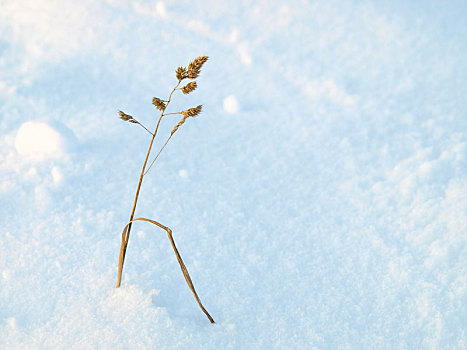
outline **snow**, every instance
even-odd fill
[[[18,153],[24,158],[33,162],[42,161],[48,159],[61,158],[65,153],[63,147],[64,142],[60,134],[48,125],[45,123],[29,121],[22,124],[19,129],[15,139],[15,147]]]
[[[223,99],[223,108],[225,112],[230,114],[234,114],[238,113],[239,109],[239,105],[237,100],[235,96],[234,95],[230,95]]]
[[[465,349],[467,345],[467,119],[466,112],[467,50],[465,46],[467,7],[463,1],[312,1],[240,1],[236,2],[182,1],[7,1],[0,4],[0,301],[0,349]],[[166,97],[175,83],[174,70],[200,55],[210,55],[192,95],[175,94],[173,111],[203,104],[203,112],[181,126],[144,180],[136,214],[169,225],[202,302],[217,322],[212,326],[198,307],[185,283],[165,232],[144,223],[135,223],[130,239],[121,288],[115,289],[121,233],[130,213],[149,135],[136,125],[120,121],[117,112],[121,109],[153,129],[156,115],[151,97]],[[176,117],[163,120],[156,149],[161,146],[177,121]]]

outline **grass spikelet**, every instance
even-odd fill
[[[201,71],[201,69],[204,64],[208,59],[208,56],[201,56],[197,58],[194,61],[189,64],[188,69],[187,77],[191,79],[194,79],[198,77]]]
[[[132,117],[132,116],[125,113],[121,111],[119,111],[120,119],[127,121],[131,123],[138,124],[142,127],[149,133],[152,135],[152,133],[141,123]]]
[[[193,91],[197,88],[197,84],[196,81],[192,81],[194,82],[191,82],[186,85],[181,89],[184,94],[188,94]]]
[[[164,111],[166,107],[166,103],[162,100],[156,97],[154,97],[152,101],[152,104],[158,109],[162,111]]]
[[[175,126],[172,131],[171,134],[171,136],[178,130],[181,125],[185,123],[185,122],[188,117],[189,116],[183,116],[183,117],[180,122],[176,125]]]
[[[202,105],[198,105],[197,107],[194,107],[181,112],[179,113],[183,115],[183,117],[177,125],[176,124],[174,128],[172,131],[170,136],[171,136],[178,130],[180,126],[184,124],[187,119],[187,118],[196,116],[200,113],[202,109]]]
[[[119,112],[120,118],[121,119],[125,121],[131,121],[135,119],[130,115],[127,114],[120,110]]]
[[[181,112],[181,114],[187,117],[194,117],[201,113],[202,109],[202,105],[198,105],[197,107],[190,108]]]
[[[176,73],[176,78],[180,81],[184,79],[188,78],[187,68],[181,66],[177,68]]]

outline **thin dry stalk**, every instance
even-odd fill
[[[200,307],[212,324],[215,322],[203,306],[195,290],[187,269],[177,249],[170,229],[153,220],[142,218],[133,219],[134,217],[143,179],[154,163],[173,135],[188,117],[194,117],[201,112],[202,105],[176,113],[165,113],[165,112],[171,101],[173,95],[176,90],[181,90],[185,95],[197,89],[197,85],[195,81],[191,82],[180,88],[181,81],[188,78],[193,79],[199,76],[203,64],[208,60],[208,56],[200,56],[188,65],[188,69],[184,67],[179,67],[176,71],[176,75],[178,82],[171,92],[167,100],[163,100],[156,97],[153,98],[152,102],[157,109],[161,111],[154,132],[152,132],[130,115],[123,112],[119,111],[120,118],[131,123],[138,124],[152,135],[142,168],[135,196],[129,221],[122,233],[122,238],[118,266],[117,289],[121,284],[124,261],[129,240],[132,223],[136,221],[146,221],[166,230],[176,256],[186,281]],[[167,115],[178,114],[184,115],[182,119],[174,128],[165,143],[149,166],[147,167],[148,162],[152,149],[162,118]]]
[[[179,264],[182,272],[187,283],[194,296],[194,297],[202,311],[203,311],[211,323],[215,323],[214,319],[211,316],[202,304],[200,299],[198,296],[190,276],[188,271],[186,267],[176,246],[171,229],[153,220],[145,218],[137,218],[130,221],[124,228],[122,234],[122,238],[126,236],[126,232],[127,232],[130,224],[136,221],[143,221],[151,223],[163,229],[167,232],[168,237],[173,249]]]
[[[164,144],[159,151],[154,159],[148,167],[144,175],[146,175],[149,171],[158,158],[159,156],[170,140],[175,132],[178,130],[181,125],[185,123],[186,119],[191,116],[192,117],[194,117],[200,113],[202,108],[202,105],[180,112],[176,113],[169,113],[164,115],[175,114],[181,114],[184,116],[183,117],[179,123],[174,127],[170,135]]]
[[[124,262],[125,257],[129,239],[131,228],[131,221],[133,220],[140,191],[146,167],[152,148],[161,121],[164,115],[164,111],[162,111],[159,118],[154,132],[151,139],[142,169],[134,200],[133,206],[129,221],[130,223],[125,237],[122,237],[121,249],[120,250],[118,270],[117,284],[116,288],[120,287]],[[176,90],[180,84],[180,80],[177,85],[173,89],[168,99],[166,106],[170,103],[173,94]]]

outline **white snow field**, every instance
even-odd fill
[[[463,1],[324,1],[256,1],[4,0],[0,6],[0,349],[467,349],[467,3]],[[115,289],[121,232],[128,219],[150,136],[141,128],[117,118],[120,108],[153,129],[158,112],[150,102],[154,96],[166,98],[176,82],[174,70],[201,55],[211,56],[202,71],[197,90],[189,95],[175,94],[171,112],[203,104],[203,113],[182,125],[144,180],[136,215],[154,219],[170,227],[202,302],[217,322],[212,326],[197,305],[186,284],[165,232],[143,222],[133,224],[121,288]],[[156,149],[162,145],[179,116],[165,117]]]

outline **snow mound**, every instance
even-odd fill
[[[55,129],[43,122],[28,121],[28,122],[23,123],[19,129],[15,139],[15,147],[18,153],[25,159],[32,162],[38,162],[46,160],[62,158],[65,154],[65,141],[60,133]]]

